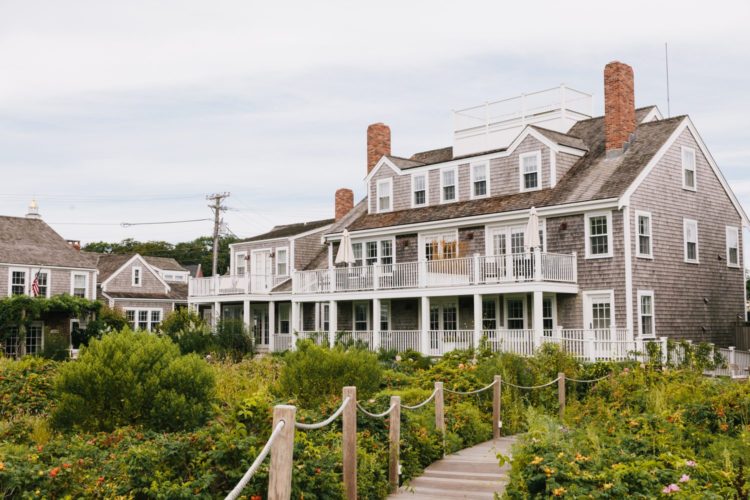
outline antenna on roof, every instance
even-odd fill
[[[668,52],[668,45],[665,41],[665,56],[666,78],[666,82],[667,104],[667,118],[671,117],[670,100],[669,76]]]

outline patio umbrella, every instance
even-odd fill
[[[525,239],[526,244],[527,248],[532,249],[536,248],[541,246],[539,235],[539,221],[537,213],[535,207],[531,207],[529,214],[529,217],[526,230]]]
[[[348,230],[345,229],[343,232],[339,248],[335,260],[335,264],[353,264],[355,260],[351,239]]]

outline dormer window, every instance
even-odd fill
[[[487,163],[472,164],[471,167],[472,198],[477,198],[486,197],[489,193],[488,184]]]
[[[456,167],[448,168],[441,171],[441,203],[457,201],[457,176]]]
[[[288,252],[286,248],[280,248],[276,250],[276,272],[277,276],[288,276]]]
[[[142,286],[142,269],[139,267],[133,267],[132,270],[132,286],[134,286],[138,287]]]
[[[684,147],[681,149],[683,176],[683,188],[686,189],[696,191],[696,162],[695,149]]]
[[[246,275],[246,266],[247,256],[246,252],[240,252],[235,255],[235,275]]]
[[[540,175],[541,155],[541,151],[537,151],[531,153],[521,154],[519,158],[520,182],[520,191],[527,191],[536,190],[541,188]]]
[[[421,174],[414,174],[412,178],[413,202],[413,207],[418,207],[427,205],[427,176],[426,172]]]
[[[392,179],[384,179],[377,182],[377,212],[386,212],[392,210]]]

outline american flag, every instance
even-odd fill
[[[35,276],[31,286],[32,292],[34,297],[38,296],[40,294],[39,277],[39,273],[40,275],[39,271]]]

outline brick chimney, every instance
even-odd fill
[[[382,123],[376,123],[368,126],[367,133],[367,173],[370,173],[382,156],[391,154],[391,135],[390,128],[386,125]]]
[[[335,220],[338,221],[353,209],[354,204],[353,191],[347,188],[341,188],[336,191],[335,196]]]
[[[634,75],[632,67],[618,61],[613,61],[606,65],[604,71],[605,115],[604,119],[606,152],[621,150],[630,139],[636,128],[634,94]]]

